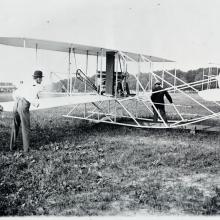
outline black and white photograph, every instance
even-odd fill
[[[0,0],[0,218],[11,217],[42,217],[50,218],[67,217],[85,219],[119,219],[168,218],[172,219],[205,218],[220,216],[220,29],[220,0],[26,0]]]

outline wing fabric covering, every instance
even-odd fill
[[[45,98],[39,99],[39,104],[40,104],[38,108],[36,108],[31,105],[30,110],[36,110],[53,108],[63,106],[79,104],[90,103],[94,102],[112,100],[112,98],[110,97],[98,95],[78,95],[76,96],[69,96],[61,97]],[[10,102],[1,102],[0,104],[3,108],[3,111],[9,111],[9,112],[13,111],[14,100]]]
[[[74,53],[78,54],[91,55],[97,56],[97,54],[105,56],[106,51],[107,52],[113,51],[115,52],[119,51],[115,49],[111,49],[100,47],[91,46],[79,44],[64,42],[47,40],[35,39],[31,38],[11,37],[0,37],[0,44],[17,47],[31,48],[36,49],[36,45],[38,49],[39,49],[64,52],[68,53],[70,48],[74,49]],[[146,59],[152,62],[174,62],[174,61],[158,57],[146,55],[142,54]],[[123,51],[123,53],[130,57],[137,62],[138,62],[140,57],[139,58],[140,54],[131,52],[127,52]]]
[[[205,100],[208,101],[220,101],[220,89],[218,88],[216,89],[209,89],[198,92],[199,96]]]

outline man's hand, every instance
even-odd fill
[[[36,108],[38,108],[40,104],[38,103],[32,103],[32,105]]]

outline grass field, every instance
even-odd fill
[[[0,102],[5,102],[14,100],[12,98],[12,93],[0,93]]]
[[[195,135],[183,130],[164,130],[138,129],[102,124],[94,124],[82,121],[65,119],[61,115],[67,112],[69,107],[50,110],[43,110],[32,113],[31,118],[32,129],[31,140],[31,149],[29,153],[23,154],[22,149],[21,135],[18,140],[18,151],[9,152],[9,146],[11,114],[5,114],[3,119],[4,125],[0,125],[0,216],[47,215],[82,216],[97,215],[220,215],[220,138],[219,133],[213,133],[199,132]]]

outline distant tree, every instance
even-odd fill
[[[164,74],[164,78],[168,83],[163,82],[165,87],[169,87],[171,85],[169,84],[174,85],[174,80],[176,84],[176,86],[183,84],[183,82],[190,83],[201,80],[203,79],[203,72],[204,74],[204,80],[205,78],[206,80],[208,75],[215,75],[217,74],[217,70],[213,68],[211,69],[211,73],[209,68],[197,68],[199,69],[191,70],[185,72],[179,69],[176,70],[176,75],[178,79],[174,79],[175,72],[174,68],[168,71],[174,76],[170,76],[166,71]],[[60,80],[59,82],[55,83],[52,84],[52,90],[58,92],[65,92],[64,87],[67,88],[67,84],[68,80],[64,79],[65,80]],[[84,92],[85,90],[85,83],[81,81],[78,79],[73,78],[72,83],[72,88],[73,88],[80,92]],[[150,75],[151,74],[142,72],[138,74],[138,78],[139,80],[142,84],[144,88],[146,88],[150,80]],[[134,75],[130,74],[128,80],[128,82],[130,90],[136,90],[137,83],[136,79]],[[158,77],[158,79],[161,79],[163,75],[163,71],[154,71],[154,72]],[[96,76],[94,75],[90,77],[88,77],[95,85],[95,80]],[[86,91],[89,92],[94,91],[92,88],[87,85],[86,86]],[[196,89],[200,90],[202,89],[202,85],[199,85],[195,87]],[[216,87],[216,83],[212,83],[209,87],[214,88]],[[203,87],[207,89],[207,84],[204,84]],[[185,89],[189,90],[193,89],[187,88]],[[154,77],[153,79],[153,83],[155,81]]]

